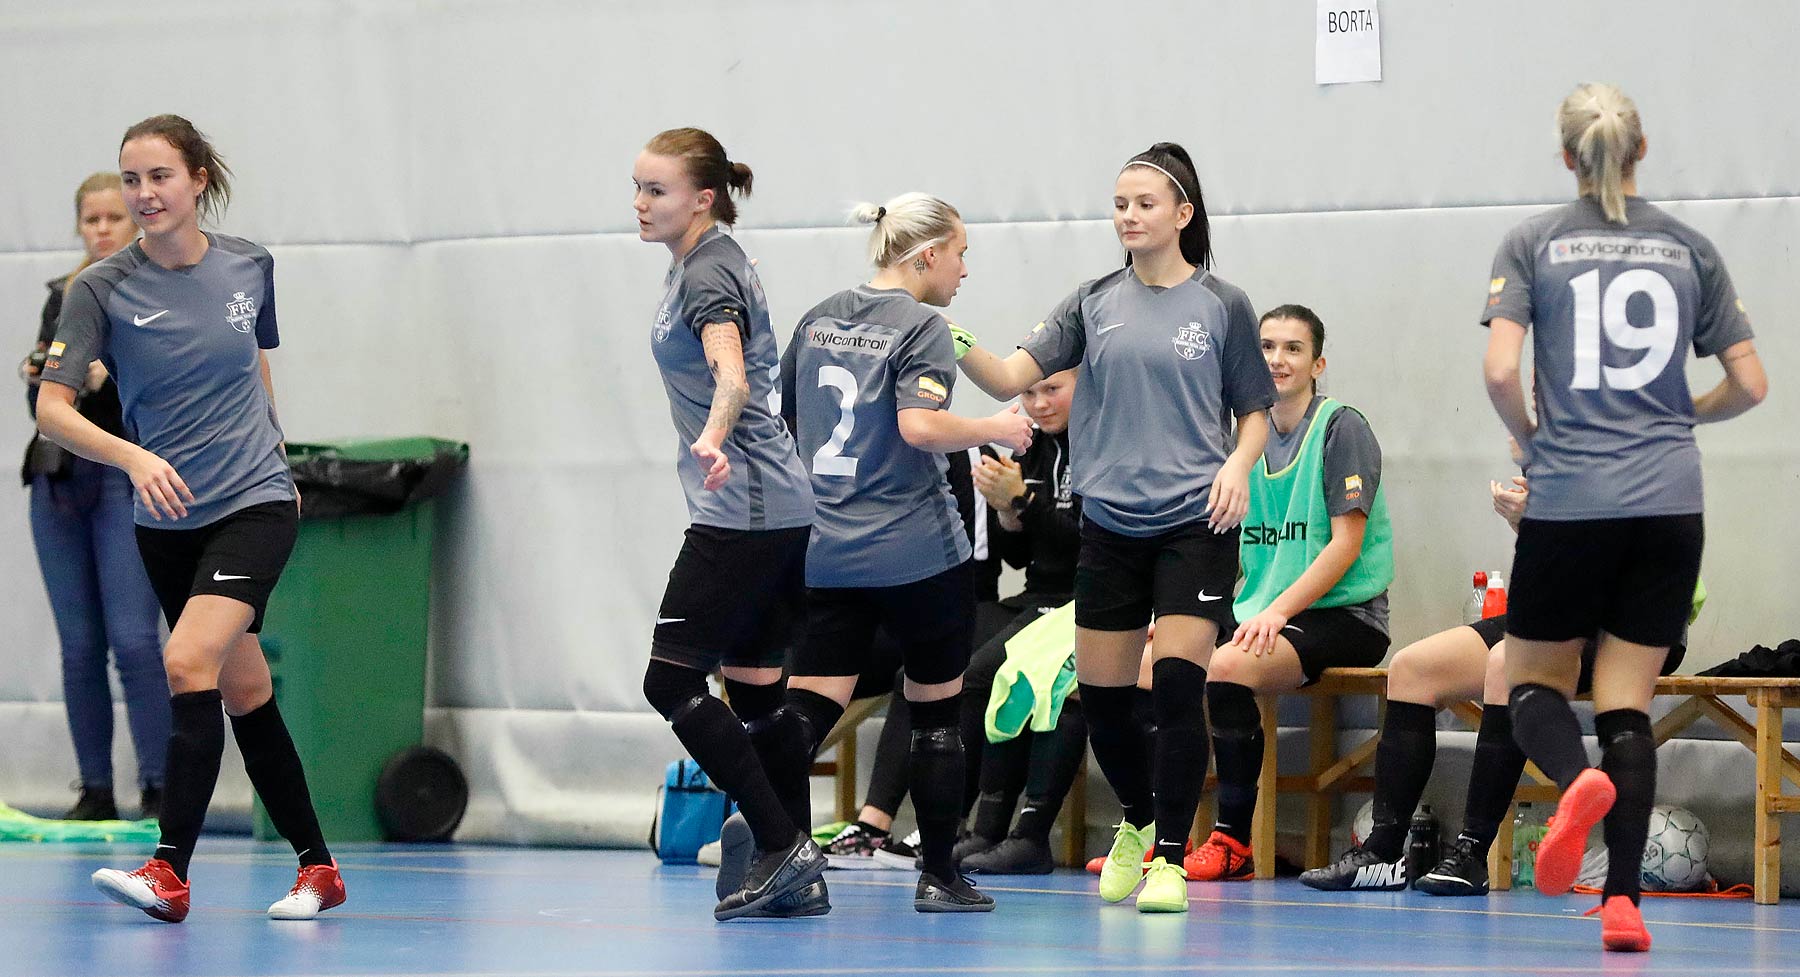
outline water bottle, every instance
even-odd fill
[[[1487,585],[1483,596],[1482,619],[1498,617],[1507,613],[1507,597],[1504,583],[1500,571],[1493,571],[1487,575]]]
[[[1487,585],[1487,574],[1483,571],[1476,571],[1473,575],[1473,589],[1470,597],[1464,604],[1462,624],[1471,625],[1482,619]]]
[[[1514,821],[1512,878],[1514,889],[1532,887],[1535,879],[1535,859],[1539,845],[1548,827],[1537,819],[1529,801],[1517,804],[1517,813]]]
[[[1409,840],[1406,851],[1407,880],[1410,884],[1435,868],[1441,857],[1439,828],[1429,805],[1422,805],[1415,813],[1410,823]]]

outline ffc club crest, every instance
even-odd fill
[[[256,301],[247,297],[245,292],[239,291],[234,293],[233,299],[226,304],[227,322],[239,333],[248,333],[252,331],[257,316]]]
[[[1206,329],[1199,322],[1190,322],[1179,329],[1173,341],[1179,356],[1186,360],[1196,360],[1202,358],[1211,348],[1211,338]]]

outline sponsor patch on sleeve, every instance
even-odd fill
[[[918,395],[938,403],[942,403],[948,398],[948,392],[945,386],[928,376],[921,376],[918,382]]]
[[[1046,329],[1047,325],[1046,321],[1041,321],[1035,325],[1031,331],[1034,333],[1042,331]]]
[[[1495,277],[1490,281],[1489,292],[1490,295],[1499,295],[1504,289],[1507,279],[1504,277]]]
[[[54,357],[60,357],[65,351],[66,347],[64,342],[56,341],[51,343],[47,351],[47,356]]]
[[[1344,481],[1344,494],[1346,499],[1351,500],[1360,498],[1363,484],[1359,474],[1347,476]]]

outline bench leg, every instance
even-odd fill
[[[1754,897],[1758,904],[1775,904],[1779,901],[1781,861],[1780,817],[1775,808],[1782,790],[1783,710],[1780,705],[1779,693],[1764,690],[1753,693],[1751,697],[1757,713],[1756,744],[1756,786],[1754,824]]]
[[[1512,856],[1514,829],[1515,805],[1509,805],[1506,813],[1500,823],[1497,835],[1490,849],[1488,857],[1488,869],[1490,877],[1490,890],[1497,891],[1511,890],[1513,862]]]
[[[1322,789],[1320,782],[1324,773],[1338,761],[1337,697],[1323,694],[1312,696],[1309,736],[1310,746],[1310,774],[1313,784],[1307,795],[1307,819],[1305,833],[1304,869],[1315,868],[1329,864],[1334,794]]]
[[[1087,844],[1087,786],[1089,766],[1085,745],[1084,754],[1076,775],[1059,817],[1063,827],[1062,864],[1067,867],[1081,867],[1085,865]]]
[[[1278,700],[1275,696],[1258,697],[1264,738],[1263,761],[1258,780],[1258,793],[1252,821],[1252,849],[1256,877],[1268,879],[1275,877],[1275,845],[1277,804]]]
[[[835,776],[836,813],[838,821],[853,821],[860,810],[856,795],[857,769],[857,731],[852,727],[837,745],[837,756]],[[810,831],[811,826],[802,825],[802,829]]]

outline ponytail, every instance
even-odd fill
[[[1575,160],[1579,191],[1582,195],[1597,197],[1608,221],[1622,225],[1627,223],[1624,182],[1632,173],[1643,141],[1641,122],[1635,104],[1616,87],[1608,84],[1588,83],[1580,86],[1564,100],[1559,110],[1558,119],[1562,147]]]
[[[1193,205],[1193,215],[1187,226],[1180,231],[1179,243],[1183,259],[1196,267],[1209,268],[1213,262],[1208,218],[1201,189],[1191,157],[1181,145],[1170,142],[1160,142],[1130,159],[1125,166],[1141,165],[1160,171],[1171,183],[1179,200]]]
[[[881,205],[866,202],[855,205],[849,215],[853,222],[874,225],[868,252],[871,263],[879,268],[890,268],[916,256],[926,248],[950,240],[961,217],[955,208],[939,198],[923,193],[914,192],[900,195]]]
[[[715,191],[710,216],[717,222],[729,227],[736,223],[737,207],[733,197],[743,198],[750,194],[754,175],[746,163],[729,161],[724,149],[717,139],[704,130],[689,127],[667,130],[652,138],[645,149],[652,154],[679,158],[698,189]]]

